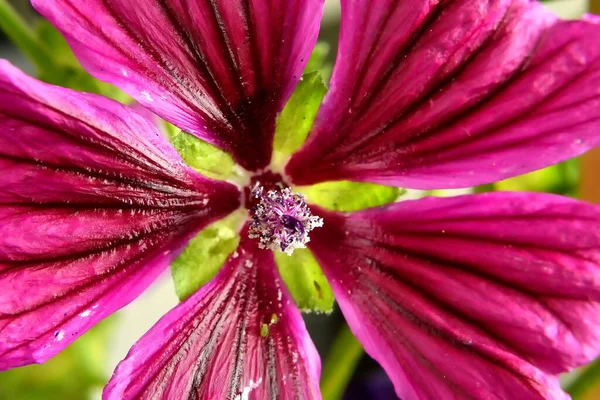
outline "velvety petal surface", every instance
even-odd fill
[[[292,158],[286,170],[296,184],[312,184],[320,181],[350,179],[419,189],[467,187],[491,182],[544,167],[580,154],[600,143],[600,48],[597,39],[600,35],[598,18],[575,21],[560,21],[536,1],[522,0],[381,0],[375,8],[369,0],[342,0],[342,28],[339,54],[330,88],[305,147]]]
[[[276,115],[283,107],[301,76],[316,41],[323,7],[323,0],[92,0],[83,2],[74,0],[32,0],[34,7],[61,30],[84,66],[93,76],[116,85],[157,114],[182,129],[233,153],[238,163],[250,170],[265,167],[270,162]]]
[[[318,384],[320,372],[320,362],[300,314],[281,280],[271,251],[259,249],[256,242],[244,235],[239,247],[231,256],[215,278],[165,316],[143,337],[138,341],[119,365],[104,392],[104,399],[233,399],[256,400],[268,399],[297,400],[321,399]]]
[[[379,361],[395,384],[397,395],[404,400],[475,399],[566,399],[554,375],[593,360],[600,352],[600,209],[596,206],[552,195],[512,193],[495,193],[451,198],[432,198],[396,203],[390,206],[346,215],[320,211],[325,226],[312,232],[309,246],[321,264],[332,285],[338,302],[350,326],[372,357]]]
[[[207,224],[229,213],[239,205],[238,190],[230,184],[208,180],[188,168],[152,123],[126,107],[100,96],[79,93],[47,85],[26,76],[5,61],[0,61],[0,231],[0,370],[49,359],[104,317],[130,302],[164,270],[190,237]]]

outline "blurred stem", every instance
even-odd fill
[[[11,40],[35,65],[39,72],[53,67],[54,63],[50,55],[45,47],[31,29],[27,23],[6,0],[0,0],[0,29],[4,31]]]
[[[346,324],[340,330],[326,359],[321,380],[321,386],[322,396],[324,400],[339,400],[342,396],[364,352],[361,345],[352,333]]]
[[[484,193],[491,192],[495,191],[495,184],[491,183],[493,184],[486,184],[475,187],[474,190],[475,193]]]
[[[584,369],[582,373],[569,384],[565,389],[566,392],[570,394],[573,399],[576,400],[583,399],[585,394],[596,385],[598,384],[600,377],[600,357],[596,361],[592,362],[589,366]]]

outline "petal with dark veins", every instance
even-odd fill
[[[0,370],[49,359],[103,318],[132,301],[165,269],[191,237],[209,223],[228,214],[239,206],[239,191],[230,184],[208,180],[189,169],[152,123],[123,105],[99,96],[79,93],[44,84],[24,75],[5,61],[0,61],[0,265]]]
[[[397,395],[406,400],[471,398],[476,399],[567,399],[554,375],[581,365],[597,357],[600,351],[600,211],[596,206],[552,195],[511,193],[495,193],[451,198],[431,198],[397,203],[390,206],[347,215],[312,209],[324,219],[324,227],[314,231],[309,246],[332,284],[338,302],[351,328],[371,356],[379,361],[395,384]]]
[[[295,184],[303,185],[332,180],[357,180],[417,189],[462,188],[493,182],[542,168],[579,155],[600,143],[600,47],[596,39],[600,34],[599,18],[589,18],[579,21],[560,21],[535,0],[456,0],[452,1],[384,0],[373,6],[368,0],[343,0],[340,49],[330,89],[306,145],[291,160],[286,171]]]
[[[32,0],[33,6],[64,34],[84,67],[94,76],[119,87],[155,113],[176,126],[232,153],[238,163],[251,171],[267,166],[270,161],[276,116],[282,109],[301,76],[317,38],[324,0],[89,0],[84,2],[73,0]]]
[[[257,399],[312,400],[321,398],[318,385],[320,370],[319,357],[309,337],[300,314],[278,274],[272,251],[258,249],[256,242],[244,236],[239,248],[233,253],[217,276],[193,295],[166,315],[144,336],[133,347],[127,356],[119,365],[104,392],[104,400],[152,399],[157,398],[182,399]]]

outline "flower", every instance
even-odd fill
[[[556,375],[597,357],[600,347],[600,210],[596,206],[548,194],[500,193],[407,201],[351,213],[334,212],[312,204],[271,209],[288,187],[343,179],[420,189],[470,187],[527,172],[573,157],[600,143],[600,71],[599,20],[593,17],[569,22],[559,20],[534,1],[342,0],[342,29],[338,56],[329,91],[305,146],[288,161],[283,176],[269,169],[276,118],[299,80],[317,36],[323,0],[141,0],[134,3],[126,0],[33,0],[34,6],[64,33],[82,64],[96,77],[117,85],[145,106],[178,127],[230,152],[238,164],[254,175],[246,188],[205,178],[186,166],[150,122],[109,100],[46,85],[25,76],[6,63],[0,64],[0,164],[4,172],[0,178],[0,369],[47,360],[100,319],[131,301],[169,264],[197,231],[241,206],[255,214],[258,227],[279,232],[263,246],[282,245],[291,233],[295,244],[306,244],[306,226],[286,213],[301,213],[313,230],[308,245],[328,277],[347,322],[369,354],[384,367],[401,399],[505,398],[563,399]],[[160,320],[133,348],[119,365],[104,392],[105,399],[169,398],[234,399],[319,399],[320,362],[299,313],[277,271],[272,250],[261,250],[248,222],[241,229],[241,242],[214,278]],[[246,195],[257,184],[274,195],[254,199]]]

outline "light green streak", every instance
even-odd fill
[[[364,352],[363,347],[352,333],[346,324],[339,332],[329,353],[326,359],[322,374],[321,383],[321,388],[323,400],[339,400],[342,396]]]

